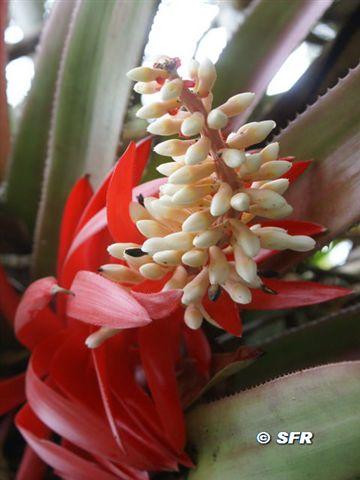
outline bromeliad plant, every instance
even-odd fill
[[[34,281],[21,297],[9,281],[13,279],[0,269],[0,311],[31,356],[25,373],[0,381],[0,414],[20,406],[15,422],[27,444],[17,475],[18,480],[46,478],[48,464],[59,478],[78,480],[173,478],[210,479],[246,479],[313,478],[341,480],[355,477],[358,473],[356,427],[359,363],[350,362],[303,370],[308,367],[345,358],[358,347],[358,304],[336,311],[350,291],[342,287],[282,278],[280,274],[307,252],[340,234],[360,218],[355,203],[359,170],[356,165],[359,124],[355,100],[360,84],[359,66],[295,120],[270,143],[264,143],[276,124],[270,120],[250,121],[248,117],[281,64],[332,2],[278,2],[258,1],[218,61],[219,81],[211,61],[191,62],[188,79],[178,75],[179,60],[163,57],[151,66],[129,70],[136,94],[150,95],[137,116],[147,121],[150,137],[128,147],[95,192],[91,184],[112,167],[130,90],[124,73],[137,63],[156,2],[56,1],[38,50],[36,73],[12,149],[1,213],[12,216],[35,239],[32,267]],[[283,318],[290,309],[316,304],[335,299],[333,313],[274,337],[266,338],[266,315]],[[291,456],[279,455],[278,445],[256,445],[256,434],[267,430],[273,437],[281,430],[314,431],[317,450],[292,445]],[[170,158],[157,169],[164,176],[141,184],[155,142],[154,153]],[[249,340],[248,327],[254,328],[258,341]],[[6,125],[5,108],[0,109],[0,125]],[[158,144],[157,135],[172,137]],[[123,43],[131,41],[123,56]],[[241,57],[241,72],[235,66]]]

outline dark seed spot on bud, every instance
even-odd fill
[[[147,253],[142,251],[141,248],[130,248],[125,250],[124,253],[133,257],[141,257],[147,255]]]
[[[222,291],[220,286],[218,285],[214,285],[208,288],[208,296],[211,301],[215,302],[220,296]]]
[[[275,278],[279,276],[279,273],[277,271],[273,270],[263,270],[265,271],[260,270],[258,273],[260,274],[258,275],[267,278]]]
[[[273,295],[277,295],[278,293],[278,292],[263,284],[264,285],[260,285],[262,286],[260,287],[263,292]]]
[[[143,206],[144,206],[144,196],[141,194],[140,194],[136,197],[138,202],[138,203]]]

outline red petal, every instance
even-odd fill
[[[225,330],[235,336],[241,336],[243,329],[238,307],[236,303],[232,301],[230,297],[226,291],[222,291],[218,299],[214,302],[212,301],[206,296],[203,303],[205,309],[214,320]]]
[[[82,271],[77,274],[71,287],[72,292],[76,295],[68,300],[68,308],[67,312],[69,316],[90,324],[115,328],[131,328],[148,324],[151,320],[147,312],[144,308],[133,296],[120,286],[95,273]]]
[[[79,180],[72,189],[67,199],[64,209],[61,223],[59,244],[57,266],[58,275],[59,274],[72,240],[74,236],[77,226],[85,208],[92,196],[93,192],[87,176],[85,176]]]
[[[12,325],[14,321],[17,307],[18,307],[20,301],[20,297],[15,290],[11,285],[8,280],[5,271],[0,264],[0,311],[7,321]]]
[[[276,295],[268,294],[259,289],[252,290],[252,303],[242,306],[243,309],[258,310],[274,310],[291,308],[321,303],[327,301],[349,295],[351,291],[342,287],[323,285],[315,282],[295,281],[285,281],[270,279],[266,279],[265,284],[279,294]]]
[[[47,307],[53,297],[52,288],[57,284],[55,277],[47,277],[34,282],[28,287],[23,296],[16,312],[15,321],[15,331],[17,336],[22,343],[32,349],[39,341],[52,334],[62,327],[62,323],[52,311]]]
[[[149,315],[152,319],[159,319],[165,317],[169,315],[176,310],[180,303],[180,300],[182,293],[180,290],[171,290],[169,291],[160,292],[154,293],[150,293],[132,292],[133,297],[135,297],[138,301],[147,311]]]
[[[184,339],[187,351],[189,356],[193,358],[196,362],[199,373],[207,377],[209,375],[209,371],[211,362],[211,351],[209,343],[205,334],[202,329],[193,330],[189,328],[184,324],[183,331]]]
[[[120,242],[125,240],[137,243],[141,243],[141,239],[143,238],[130,218],[129,210],[129,206],[132,196],[132,190],[134,186],[134,182],[136,158],[136,145],[132,142],[120,159],[117,164],[111,179],[107,194],[107,211],[108,227],[112,236],[115,241]]]
[[[6,413],[10,410],[20,405],[25,399],[25,374],[21,374],[8,379],[0,379],[0,416]]]
[[[309,167],[312,162],[313,161],[310,160],[306,161],[300,161],[293,163],[293,164],[289,171],[280,178],[284,178],[289,179],[290,183],[294,182],[301,174],[305,172],[305,170]]]
[[[176,451],[182,451],[185,443],[185,430],[183,414],[179,396],[175,370],[173,346],[171,342],[172,336],[171,330],[173,325],[166,318],[155,322],[145,327],[139,329],[139,339],[140,353],[148,384],[164,429],[171,444]]]
[[[283,228],[287,230],[290,235],[303,235],[314,236],[321,233],[325,232],[326,228],[319,224],[311,222],[300,221],[294,220],[268,220],[259,222],[263,227],[271,226]]]
[[[43,480],[47,467],[47,466],[38,455],[34,452],[28,444],[25,448],[21,461],[16,474],[16,480]]]
[[[136,161],[134,165],[133,176],[133,186],[135,186],[141,181],[142,175],[149,158],[151,150],[152,141],[152,137],[150,135],[136,143]]]

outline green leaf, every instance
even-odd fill
[[[321,480],[354,480],[359,473],[358,457],[360,420],[359,407],[360,384],[358,380],[360,373],[360,362],[356,361],[323,366],[295,373],[275,380],[255,388],[195,409],[188,416],[188,433],[190,442],[194,448],[196,467],[189,475],[190,480],[204,479],[211,480],[302,480],[306,478]],[[277,445],[276,440],[278,432],[313,432],[312,445]],[[268,432],[273,440],[266,445],[257,444],[256,435],[260,432]]]
[[[273,1],[261,0],[254,3],[254,5],[237,32],[223,51],[217,65],[218,76],[223,81],[218,81],[214,88],[215,104],[223,103],[229,97],[243,91],[254,91],[257,96],[250,109],[235,119],[232,124],[232,128],[238,128],[250,114],[260,100],[271,80],[286,59],[306,36],[318,19],[331,4],[332,0],[313,1],[309,0],[279,0]]]
[[[66,44],[58,81],[45,178],[42,194],[42,201],[37,222],[35,242],[34,267],[35,276],[47,275],[54,271],[60,219],[67,195],[77,178],[85,173],[90,173],[92,182],[97,183],[107,172],[115,160],[117,147],[130,91],[130,84],[126,77],[126,72],[137,64],[141,55],[144,39],[154,13],[155,2],[119,2],[115,0],[103,2],[82,1],[78,4]]]
[[[7,1],[5,0],[0,2],[0,181],[4,180],[3,179],[10,146],[10,138],[7,101],[6,94],[6,81],[5,77],[6,57],[6,51],[4,39],[4,33],[7,17]]]
[[[45,26],[37,53],[35,74],[30,91],[27,98],[13,146],[7,178],[5,198],[5,209],[9,215],[24,223],[29,234],[33,233],[38,206],[40,201],[43,172],[47,150],[48,137],[55,89],[61,56],[72,13],[76,2],[72,0],[63,1],[58,0],[55,4]]]
[[[360,64],[336,85],[287,126],[275,139],[280,142],[281,155],[295,155],[298,160],[314,159],[314,164],[289,190],[286,196],[288,201],[294,208],[293,218],[306,220],[322,224],[328,229],[326,234],[319,238],[318,247],[326,244],[355,224],[360,221],[360,163],[357,158],[360,147],[360,105],[358,99],[358,94],[360,87]],[[286,252],[269,261],[268,267],[283,271],[307,256],[293,252]]]

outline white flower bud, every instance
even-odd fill
[[[174,173],[176,171],[181,168],[181,164],[179,164],[175,162],[168,162],[166,163],[160,164],[156,169],[159,173],[165,176],[169,176],[168,177]]]
[[[250,92],[246,92],[234,96],[229,98],[224,104],[218,107],[223,113],[229,117],[232,117],[237,115],[246,109],[252,102],[255,97],[255,94]]]
[[[136,114],[137,118],[146,119],[158,118],[175,108],[179,106],[177,100],[168,100],[170,101],[159,102],[155,102],[145,105],[138,110]]]
[[[176,116],[172,116],[167,114],[149,124],[146,131],[155,135],[165,135],[163,136],[169,135],[178,134],[181,128],[182,118],[177,119]]]
[[[277,160],[279,155],[279,144],[278,142],[275,142],[271,143],[261,150],[260,154],[262,159],[262,162],[265,163],[265,162]]]
[[[242,192],[235,194],[231,199],[230,203],[232,208],[233,208],[238,211],[247,211],[249,210],[250,202],[250,198],[246,193]]]
[[[262,165],[256,174],[254,174],[254,180],[270,180],[279,178],[283,175],[291,168],[292,164],[291,162],[282,160],[278,160],[276,161],[270,161]]]
[[[210,91],[209,95],[204,98],[201,99],[201,101],[206,111],[209,112],[211,110],[213,99],[213,95]]]
[[[139,270],[142,276],[147,279],[153,280],[157,280],[163,278],[168,271],[168,269],[161,266],[155,263],[149,263],[142,265]]]
[[[246,159],[245,152],[240,150],[234,149],[229,149],[231,148],[227,149],[224,149],[221,151],[222,155],[221,157],[227,166],[231,168],[237,168],[241,166],[245,161]]]
[[[204,125],[205,122],[204,117],[200,112],[194,112],[182,122],[181,129],[181,133],[186,136],[193,136],[199,134]]]
[[[181,263],[182,251],[178,250],[163,250],[165,251],[158,252],[153,255],[153,260],[158,264],[165,266],[177,266]]]
[[[173,184],[187,184],[194,183],[202,179],[207,177],[215,171],[215,166],[214,162],[204,162],[203,164],[190,166],[191,165],[186,165],[178,169],[172,174],[170,176],[168,181]]]
[[[108,246],[107,249],[108,252],[112,257],[123,260],[124,258],[124,253],[126,249],[135,248],[139,248],[141,247],[137,244],[133,243],[115,243]]]
[[[182,302],[184,305],[188,305],[192,303],[197,303],[202,299],[206,292],[209,285],[208,269],[205,266],[201,271],[195,278],[184,287],[183,291]]]
[[[102,344],[108,339],[119,333],[122,329],[118,329],[106,327],[102,327],[87,337],[85,341],[86,346],[91,349],[94,349],[98,347]]]
[[[210,212],[212,216],[220,216],[226,213],[230,208],[230,203],[233,193],[231,187],[226,183],[222,182],[219,187],[218,191],[213,197],[211,203]]]
[[[188,250],[192,248],[192,246],[194,235],[190,233],[186,232],[175,232],[165,237],[166,244],[167,244],[169,249],[180,250],[184,250],[184,251]]]
[[[288,179],[282,178],[281,178],[267,182],[260,186],[261,189],[264,189],[271,190],[278,193],[278,194],[283,195],[286,191],[288,188],[290,183]]]
[[[169,248],[167,243],[164,237],[154,237],[146,240],[143,244],[141,248],[144,252],[148,253],[153,256],[156,252],[166,250]]]
[[[148,82],[156,80],[158,78],[168,78],[169,74],[166,70],[142,66],[134,68],[127,72],[127,77],[131,80],[138,82]]]
[[[217,186],[216,184],[212,184],[208,185],[202,185],[198,186],[194,185],[187,185],[183,187],[171,197],[174,204],[181,205],[190,205],[207,195],[215,191]]]
[[[215,246],[211,246],[209,250],[210,257],[209,272],[209,279],[211,285],[224,284],[229,276],[230,270],[229,264],[225,255],[219,247]]]
[[[276,123],[271,120],[266,120],[259,122],[252,122],[244,125],[239,129],[237,133],[233,133],[228,136],[227,140],[227,144],[232,148],[243,149],[255,144],[259,143],[264,140],[275,127]]]
[[[171,230],[166,227],[155,220],[140,220],[136,222],[136,225],[141,234],[148,238],[155,237],[163,237],[169,234],[170,234]]]
[[[230,221],[233,231],[236,242],[242,249],[247,256],[251,257],[255,257],[259,253],[260,247],[260,242],[257,236],[251,231],[247,225],[243,224],[240,220],[232,219]]]
[[[192,80],[197,81],[198,78],[199,62],[193,59],[191,59],[188,65],[188,70],[189,76]]]
[[[131,218],[134,223],[139,220],[145,219],[149,219],[152,217],[149,213],[146,208],[145,208],[137,202],[130,202],[129,207],[129,214]]]
[[[182,225],[182,230],[186,232],[199,232],[207,229],[212,223],[214,219],[209,211],[197,211],[190,215],[185,221]]]
[[[277,209],[267,209],[261,208],[256,205],[254,205],[250,206],[250,211],[253,215],[260,216],[271,219],[279,219],[284,218],[288,216],[293,212],[293,208],[288,204],[286,203],[284,206]]]
[[[218,109],[214,109],[208,114],[207,119],[207,123],[209,127],[209,128],[219,130],[219,129],[223,129],[227,124],[228,123],[228,119],[227,115],[220,110]]]
[[[207,230],[196,235],[193,241],[193,245],[198,248],[208,248],[215,244],[222,238],[223,234],[222,230],[217,230],[213,229],[215,230]]]
[[[195,142],[191,140],[185,140],[171,139],[158,144],[154,147],[154,151],[160,155],[169,156],[177,156],[184,155],[192,144]]]
[[[150,81],[152,82],[138,82],[133,86],[134,91],[142,95],[143,94],[152,94],[156,93],[160,90],[161,86],[158,82],[154,81]]]
[[[209,138],[203,135],[199,140],[188,149],[185,156],[185,163],[189,165],[193,165],[201,162],[207,158],[210,149],[211,143]]]
[[[188,275],[186,270],[183,266],[179,265],[175,270],[171,278],[165,284],[162,290],[162,291],[166,291],[176,289],[183,289],[187,282]]]
[[[205,265],[208,259],[208,254],[206,250],[197,249],[193,249],[186,252],[184,253],[182,257],[182,263],[188,266],[195,268],[201,267],[201,266]]]
[[[300,252],[304,252],[312,250],[315,246],[316,245],[316,241],[312,238],[308,236],[300,235],[296,235],[294,236],[290,236],[290,249],[296,251]]]
[[[200,97],[207,97],[213,86],[216,80],[217,75],[216,74],[216,70],[214,65],[209,59],[205,58],[200,63],[198,71],[198,77],[199,81],[198,88],[198,93]]]
[[[194,304],[191,304],[186,307],[184,315],[184,321],[187,326],[191,329],[196,330],[200,328],[202,324],[203,319],[203,315],[198,307]]]
[[[161,195],[165,195],[170,197],[174,195],[176,193],[184,187],[181,185],[177,185],[169,183],[165,183],[159,187],[159,192],[160,190]]]
[[[234,255],[235,261],[235,266],[237,274],[246,282],[251,283],[257,281],[257,265],[255,261],[251,258],[246,255],[241,247],[237,244],[233,244]]]
[[[265,209],[278,209],[283,207],[286,203],[285,199],[280,195],[273,190],[259,189],[250,188],[245,190],[246,194],[251,198],[251,203],[255,203],[257,207]]]
[[[154,218],[162,221],[165,220],[172,220],[176,219],[180,224],[187,219],[189,213],[183,209],[177,208],[173,206],[175,205],[171,202],[171,197],[168,197],[170,200],[169,204],[163,202],[164,197],[167,197],[166,194],[159,199],[155,199],[151,204],[151,210],[153,214]]]
[[[228,281],[223,285],[224,290],[228,293],[233,301],[239,304],[246,304],[250,303],[252,298],[250,289],[247,286],[240,282],[232,281]]]
[[[253,154],[246,154],[246,158],[245,163],[241,168],[239,173],[241,174],[239,175],[247,175],[256,172],[260,167],[262,162],[260,153],[255,153]]]
[[[161,90],[161,96],[162,100],[166,101],[168,100],[177,99],[181,94],[183,86],[183,81],[179,78],[174,78],[176,79],[166,81],[162,87]]]
[[[98,271],[103,276],[115,282],[135,284],[139,283],[143,280],[141,276],[138,272],[127,267],[122,265],[114,264],[107,264],[101,266]]]

